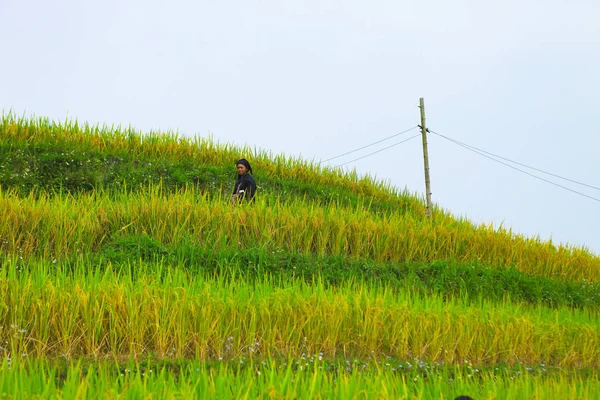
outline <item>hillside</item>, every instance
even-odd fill
[[[4,355],[13,361],[18,353],[30,360],[14,367],[25,379],[49,381],[60,395],[81,380],[95,381],[97,374],[114,377],[114,394],[134,386],[142,393],[154,393],[155,387],[137,380],[152,365],[162,366],[161,374],[181,378],[160,390],[185,392],[181,382],[194,383],[193,365],[203,372],[199,380],[216,391],[217,376],[240,376],[261,368],[271,381],[257,380],[253,388],[231,382],[231,389],[264,396],[272,390],[281,397],[308,396],[307,385],[338,398],[348,389],[348,399],[363,388],[374,398],[385,396],[373,382],[390,382],[400,373],[404,383],[391,389],[389,396],[449,396],[461,388],[482,398],[575,395],[592,398],[600,392],[595,371],[600,361],[600,258],[583,248],[563,246],[515,234],[509,229],[474,224],[435,206],[432,219],[425,218],[423,199],[373,179],[320,166],[314,162],[274,155],[266,151],[220,144],[212,140],[87,125],[74,122],[61,124],[42,119],[20,119],[8,113],[0,122],[0,323],[3,327]],[[255,204],[232,207],[229,201],[235,160],[243,156],[251,161],[260,190]],[[116,378],[114,367],[103,364],[108,358],[137,371],[126,384]],[[6,393],[19,390],[6,380],[0,387]],[[306,385],[277,386],[295,377]],[[314,371],[318,384],[303,375],[303,368]],[[351,386],[337,387],[332,380],[351,379]],[[73,363],[85,366],[87,379]],[[98,386],[88,385],[90,398]]]

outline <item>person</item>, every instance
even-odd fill
[[[249,201],[253,201],[256,190],[256,183],[252,175],[252,169],[249,162],[244,157],[236,162],[237,174],[237,179],[234,187],[232,199],[232,204],[240,203],[242,200]]]

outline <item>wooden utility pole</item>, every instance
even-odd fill
[[[426,200],[427,206],[426,215],[431,218],[432,214],[431,190],[430,186],[429,163],[428,157],[427,136],[427,132],[425,114],[424,99],[420,97],[420,105],[419,105],[421,117],[421,126],[423,147],[424,163],[425,174],[426,196]]]

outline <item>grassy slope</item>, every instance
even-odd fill
[[[548,362],[561,367],[597,367],[600,332],[596,316],[600,300],[600,258],[579,247],[556,247],[552,243],[515,235],[509,230],[474,225],[436,207],[433,220],[425,220],[422,200],[365,177],[324,168],[313,163],[215,143],[208,140],[184,139],[171,135],[141,136],[134,132],[36,120],[18,120],[9,114],[0,120],[0,230],[0,318],[5,326],[14,325],[19,332],[4,332],[15,353],[24,351],[36,356],[131,355],[142,340],[161,359],[175,345],[177,356],[213,359],[226,350],[247,355],[257,335],[263,345],[289,357],[308,350],[334,358],[340,351],[346,356],[417,357],[453,363],[465,358],[487,365]],[[233,181],[233,162],[242,155],[251,159],[260,188],[258,203],[251,207],[231,207],[226,200]],[[213,327],[169,328],[174,317],[184,326],[203,323],[197,314],[207,301],[211,304]],[[236,293],[244,310],[218,297],[229,291]],[[114,326],[105,315],[119,315],[137,322]],[[150,314],[143,309],[150,304],[160,311],[166,303],[171,313]],[[237,329],[235,346],[224,344],[232,329]],[[253,325],[235,315],[248,315],[251,310]],[[197,345],[199,340],[211,346],[210,354]],[[287,333],[288,341],[282,341],[274,332]],[[177,280],[163,274],[173,269]],[[22,307],[10,307],[28,298]],[[351,312],[352,319],[337,318]],[[357,292],[362,294],[359,301],[352,299]],[[192,332],[205,332],[206,337],[199,337]],[[296,328],[305,324],[304,334]]]
[[[367,264],[377,271],[388,271],[388,265],[445,263],[463,270],[475,266],[484,280],[489,278],[486,270],[507,270],[508,282],[521,273],[523,286],[532,286],[527,280],[542,277],[539,282],[555,282],[557,286],[575,288],[574,281],[581,290],[572,292],[571,298],[590,299],[598,298],[595,284],[600,278],[600,258],[580,248],[555,246],[551,243],[515,235],[509,230],[473,225],[436,207],[432,221],[425,220],[422,200],[369,178],[320,167],[316,164],[257,151],[216,144],[210,140],[184,139],[171,135],[142,136],[134,132],[70,124],[58,125],[45,120],[19,120],[8,114],[0,122],[0,201],[6,211],[0,224],[0,248],[4,254],[23,252],[29,256],[68,258],[75,254],[75,243],[84,241],[87,246],[77,250],[98,254],[110,252],[116,262],[120,249],[119,242],[134,242],[147,236],[172,253],[199,252],[223,244],[233,230],[242,246],[234,249],[243,253],[253,248],[279,253],[277,264],[289,265],[301,255],[305,265],[323,264],[323,259],[339,258],[343,265]],[[251,209],[232,211],[223,198],[231,191],[233,163],[242,154],[252,160],[260,188],[261,204]],[[211,234],[199,239],[198,220],[211,227]],[[86,221],[74,231],[80,238],[72,241],[74,216]],[[75,199],[57,193],[85,194],[104,193]],[[252,235],[237,229],[241,218]],[[162,189],[147,191],[148,186],[158,184]],[[157,215],[164,221],[161,227],[156,226]],[[16,199],[33,195],[26,203]],[[183,187],[188,188],[182,193],[174,194]],[[192,215],[187,220],[180,215]]]

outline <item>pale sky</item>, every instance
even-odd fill
[[[457,1],[150,1],[0,0],[0,109],[28,116],[42,116],[57,120],[72,118],[93,123],[131,125],[140,130],[174,130],[183,135],[212,135],[217,141],[247,144],[280,153],[317,160],[327,159],[419,124],[418,98],[425,97],[428,128],[487,151],[600,188],[600,129],[596,119],[600,105],[600,1]],[[472,222],[502,224],[519,233],[574,245],[583,245],[600,255],[600,202],[570,193],[493,162],[431,135],[429,147],[433,201],[456,215],[468,217]],[[425,193],[421,143],[416,139],[346,166],[419,194]],[[391,144],[393,140],[330,162],[334,166]],[[600,191],[556,180],[556,182],[600,199]]]

